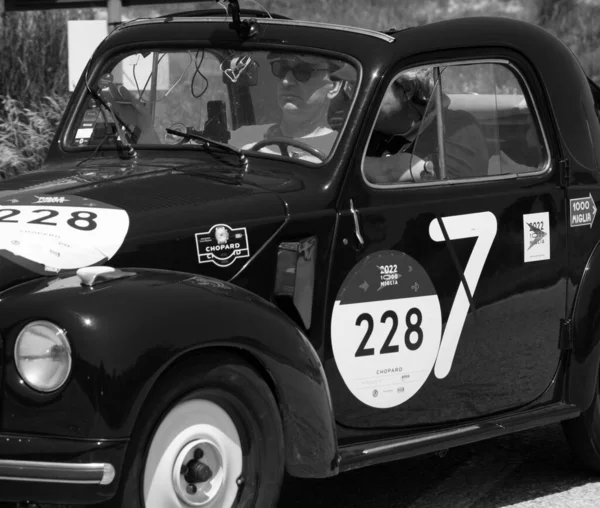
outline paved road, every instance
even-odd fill
[[[305,481],[287,479],[280,503],[281,508],[501,508],[507,507],[530,508],[534,507],[553,508],[600,508],[600,475],[595,475],[583,466],[571,455],[558,424],[544,428],[512,435],[485,442],[450,450],[444,458],[434,456],[420,457],[346,473],[332,479]]]
[[[595,475],[573,457],[564,439],[559,424],[475,444],[452,449],[442,458],[431,455],[345,473],[335,478],[324,480],[306,480],[286,479],[279,507],[286,508],[525,508],[600,508],[600,475]],[[0,502],[0,508],[9,508]]]

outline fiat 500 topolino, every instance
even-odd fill
[[[88,504],[107,501],[122,507],[275,507],[284,470],[295,477],[322,478],[360,467],[413,456],[560,421],[575,452],[591,467],[600,470],[599,312],[600,228],[595,219],[600,191],[600,92],[565,45],[538,27],[509,19],[470,18],[387,32],[292,20],[230,4],[227,17],[218,9],[133,21],[119,27],[97,48],[69,102],[42,169],[0,183],[0,382],[0,500]],[[432,87],[416,106],[421,120],[404,155],[372,149],[388,91],[415,74],[431,76]],[[319,132],[297,138],[285,134],[283,104],[308,102],[308,95],[281,99],[283,80],[307,87],[317,78],[324,82]],[[454,173],[464,166],[456,151],[475,149],[472,135],[457,139],[449,119],[459,114],[484,141],[486,156],[466,177]],[[368,168],[394,160],[414,178],[372,179]]]

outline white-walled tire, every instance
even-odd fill
[[[226,411],[212,401],[200,399],[192,399],[179,404],[172,409],[161,422],[151,441],[144,470],[143,495],[146,506],[158,506],[182,508],[189,506],[208,508],[229,508],[233,506],[238,492],[238,479],[242,477],[243,453],[239,436],[235,424]],[[190,464],[199,465],[207,471],[208,480],[195,481],[190,478]]]
[[[129,447],[117,497],[112,501],[117,506],[132,508],[273,508],[277,506],[284,467],[283,430],[277,405],[268,385],[246,362],[219,353],[191,360],[185,365],[181,365],[160,382],[157,389],[151,392],[140,415]]]

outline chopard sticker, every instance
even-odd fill
[[[524,263],[546,260],[550,260],[550,239],[549,216],[549,212],[541,212],[539,213],[527,214],[523,215],[523,219]]]
[[[96,264],[112,258],[123,244],[129,227],[129,217],[126,211],[108,204],[74,195],[47,195],[39,194],[19,194],[12,198],[7,197],[0,199],[0,254],[25,267],[38,273],[56,273],[62,270],[75,269]]]
[[[246,227],[232,228],[225,224],[218,224],[211,227],[209,231],[198,233],[195,236],[198,259],[198,263],[206,263],[211,262],[220,267],[228,267],[238,259],[249,257],[250,254]]]
[[[570,227],[587,226],[592,227],[597,210],[595,203],[590,193],[588,197],[570,199]]]
[[[369,255],[351,271],[344,281],[337,295],[332,314],[331,329],[332,348],[337,366],[346,385],[354,396],[368,406],[379,408],[390,408],[404,403],[416,394],[425,383],[434,366],[439,349],[442,331],[442,321],[440,303],[434,287],[425,269],[414,259],[405,253],[396,251],[381,251]]]

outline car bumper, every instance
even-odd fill
[[[128,440],[73,440],[61,438],[0,434],[0,501],[14,502],[27,501],[41,503],[58,503],[89,504],[104,501],[113,497],[118,487],[118,482]]]

